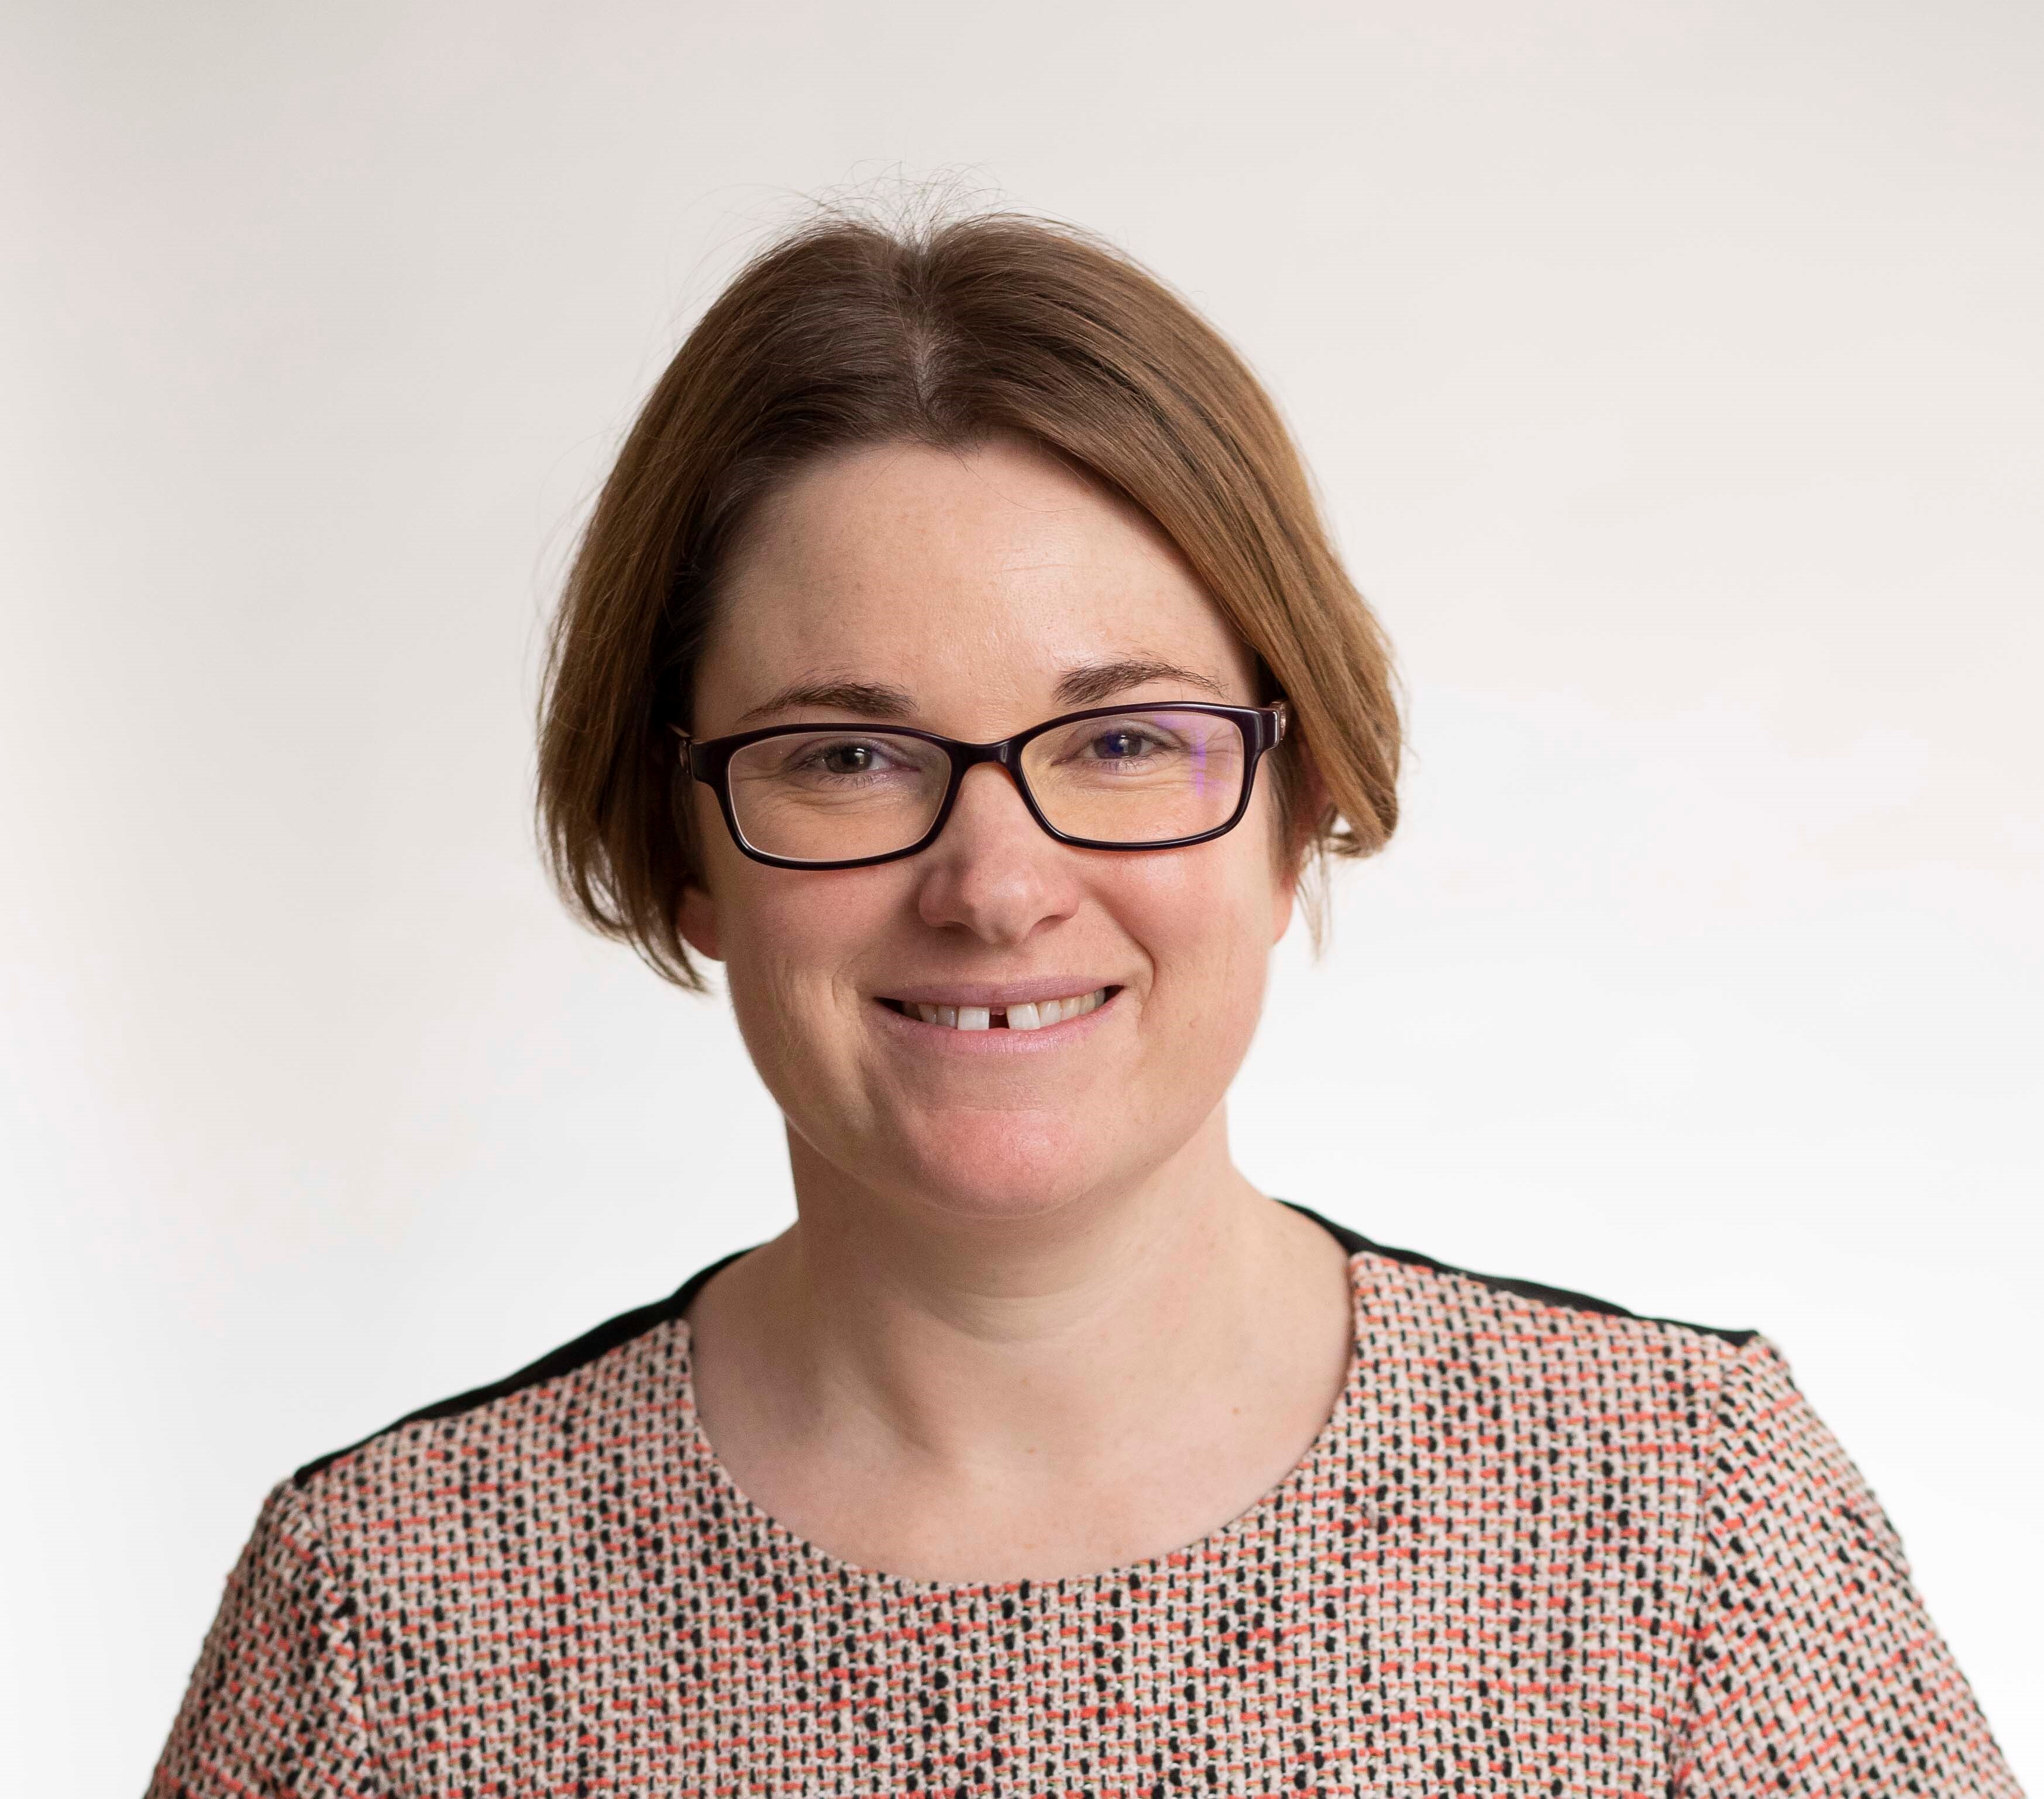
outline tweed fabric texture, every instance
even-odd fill
[[[1188,1549],[1097,1578],[997,1586],[920,1585],[851,1567],[800,1540],[749,1503],[723,1471],[695,1421],[686,1320],[663,1316],[582,1364],[444,1416],[404,1424],[275,1489],[234,1572],[150,1791],[153,1799],[630,1795],[1346,1795],[1442,1796],[2019,1795],[1969,1690],[1914,1592],[1902,1547],[1872,1494],[1765,1340],[1613,1314],[1369,1251],[1353,1256],[1357,1354],[1333,1415],[1298,1467],[1251,1510]]]

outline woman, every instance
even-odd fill
[[[1300,462],[1266,397],[1214,333],[1147,274],[1078,233],[1000,217],[904,236],[843,221],[805,230],[755,262],[709,312],[648,401],[597,506],[559,621],[543,727],[540,799],[563,886],[583,915],[685,986],[720,961],[748,1051],[786,1117],[799,1222],[494,1386],[428,1408],[279,1486],[234,1576],[155,1782],[156,1793],[2014,1793],[2016,1789],[1873,1497],[1762,1337],[1639,1318],[1597,1299],[1450,1269],[1261,1195],[1229,1160],[1224,1097],[1256,1026],[1268,957],[1318,859],[1373,851],[1393,829],[1398,735],[1385,650],[1317,524]]]

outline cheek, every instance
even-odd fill
[[[719,917],[724,947],[727,987],[740,1028],[764,1075],[768,1062],[785,1066],[832,1061],[860,999],[855,976],[862,952],[882,937],[901,902],[872,871],[809,873],[776,870],[734,855],[737,868],[718,868]]]
[[[775,869],[749,858],[732,842],[710,790],[698,786],[695,820],[728,988],[742,1015],[784,992],[811,993],[846,963],[862,942],[870,942],[888,903],[870,869],[810,873]]]
[[[1226,855],[1190,853],[1135,859],[1122,909],[1126,928],[1144,946],[1153,965],[1152,1023],[1176,1037],[1187,1036],[1245,1047],[1262,1003],[1275,916],[1282,900],[1258,837],[1246,831],[1204,847],[1209,851],[1227,846]]]

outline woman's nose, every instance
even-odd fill
[[[966,771],[949,817],[935,842],[914,860],[921,865],[917,901],[920,916],[932,926],[962,927],[990,943],[1018,944],[1045,921],[1068,915],[1077,903],[1078,885],[1072,860],[1076,853],[1055,841],[1037,824],[1013,778],[999,765],[981,764]]]

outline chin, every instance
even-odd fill
[[[947,1119],[919,1121],[920,1128],[905,1133],[894,1164],[909,1176],[905,1183],[915,1201],[955,1217],[1017,1221],[1051,1215],[1079,1201],[1123,1172],[1130,1145],[1105,1143],[1074,1129],[1070,1118],[1057,1114],[979,1111]]]

